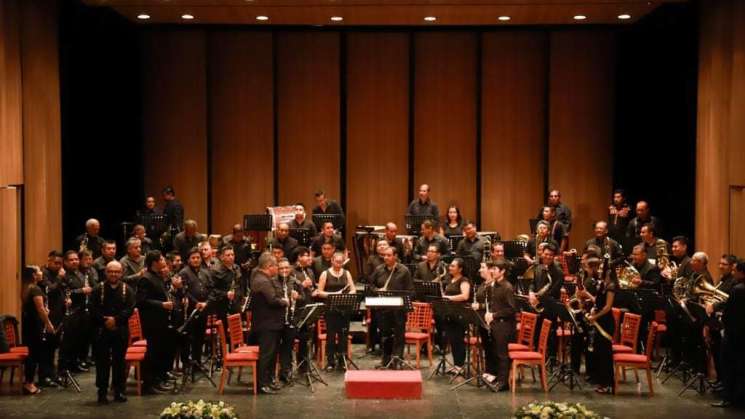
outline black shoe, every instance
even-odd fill
[[[268,387],[275,391],[275,392],[281,390],[282,388],[282,386],[278,383],[271,383]]]
[[[731,407],[732,406],[731,402],[724,400],[717,402],[711,404],[712,407],[725,408]]]
[[[158,386],[152,385],[154,386],[147,386],[143,388],[142,392],[146,395],[160,395],[165,394],[170,392],[168,391],[162,390],[157,387]]]
[[[84,360],[82,361],[80,361],[79,364],[80,367],[86,369],[90,369],[90,363]]]
[[[38,381],[40,382],[36,385],[41,387],[56,388],[60,386],[54,381],[50,378],[48,377]]]
[[[173,390],[173,386],[171,386],[165,383],[159,383],[152,386],[155,390],[166,393],[166,392],[170,392]]]
[[[178,376],[171,372],[166,372],[166,379],[169,380],[176,380],[179,378]]]
[[[97,403],[100,405],[105,405],[109,403],[108,399],[107,398],[107,394],[102,392],[99,392],[98,394]]]
[[[277,394],[277,391],[273,389],[269,386],[263,386],[259,388],[259,393],[262,394],[269,394],[269,395],[273,394]]]
[[[495,392],[500,392],[509,390],[509,386],[499,381],[495,381],[492,385]]]
[[[324,370],[327,372],[334,372],[337,366],[330,364],[326,366]]]
[[[76,369],[76,372],[88,372],[89,370],[87,364],[81,364],[83,363],[79,364],[73,369]]]
[[[128,401],[127,397],[122,393],[116,392],[113,399],[116,402],[123,403]]]

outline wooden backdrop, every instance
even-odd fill
[[[260,212],[263,206],[313,202],[313,192],[319,188],[343,204],[348,214],[348,232],[359,224],[402,223],[405,209],[419,183],[429,183],[443,214],[449,204],[459,205],[465,218],[479,221],[483,230],[497,231],[509,239],[528,230],[528,218],[535,216],[549,187],[558,187],[576,215],[573,246],[590,236],[592,220],[604,217],[611,188],[610,154],[612,139],[614,38],[606,30],[543,31],[296,31],[200,30],[155,28],[144,33],[144,66],[145,134],[147,190],[155,191],[165,183],[175,184],[190,216],[211,232],[224,233],[245,214]]]

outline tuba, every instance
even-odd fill
[[[728,294],[718,289],[718,287],[714,286],[704,279],[704,275],[699,275],[694,278],[692,286],[690,288],[690,295],[694,301],[698,301],[703,304],[714,304],[726,302],[730,298]]]

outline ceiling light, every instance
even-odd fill
[[[437,20],[438,19],[434,16],[426,16],[428,17],[424,17],[424,20],[428,22],[433,22]]]
[[[142,13],[142,14],[137,15],[137,19],[143,20],[147,20],[150,19],[150,15]]]
[[[332,21],[337,22],[343,21],[343,17],[339,16],[333,16],[329,19]]]
[[[627,20],[631,18],[631,15],[629,14],[620,14],[619,16],[618,14],[618,19],[623,20]]]
[[[503,21],[507,21],[511,20],[511,17],[509,16],[500,16],[499,15],[498,20]]]
[[[261,16],[257,16],[256,19],[257,20],[261,21],[265,21],[269,20],[269,17],[264,15],[259,15]]]
[[[587,17],[584,15],[576,15],[572,18],[575,20],[585,20]]]
[[[194,16],[190,14],[184,14],[180,17],[184,20],[193,20],[194,18]]]

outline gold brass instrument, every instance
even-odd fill
[[[84,308],[85,312],[89,312],[89,294],[85,293],[85,303]],[[89,276],[87,272],[84,276],[84,288],[86,288],[90,287],[90,283],[88,278]]]
[[[625,260],[626,266],[621,267],[618,275],[618,279],[619,285],[621,289],[635,289],[639,286],[632,281],[634,277],[640,277],[640,273],[632,264]]]
[[[718,287],[714,286],[704,279],[704,275],[698,275],[695,279],[695,281],[690,289],[691,296],[702,304],[714,304],[726,302],[730,298],[728,294],[718,289]]]
[[[87,246],[88,244],[88,235],[89,234],[85,233],[83,238],[81,241],[79,248],[79,252],[82,252],[89,249],[88,248]]]
[[[548,278],[549,282],[534,294],[541,295],[548,290],[551,286],[553,281],[547,269],[546,273]],[[544,310],[543,304],[539,300],[535,305],[531,305],[535,312],[541,314]],[[529,302],[529,296],[521,294],[514,294],[517,298],[525,300]],[[533,265],[528,269],[532,268],[535,270],[537,265]],[[535,278],[533,276],[531,279]]]
[[[440,272],[437,277],[433,279],[433,282],[439,282],[441,291],[441,296],[445,296],[445,286],[443,281],[443,277],[447,274],[447,270],[444,265],[440,262],[439,261],[439,266]]]

